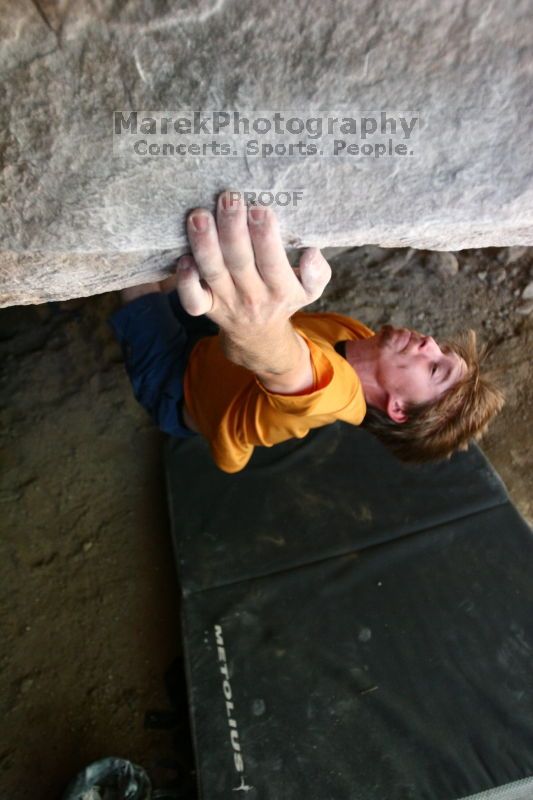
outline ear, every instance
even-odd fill
[[[386,409],[388,416],[395,422],[400,424],[406,422],[408,418],[405,409],[403,401],[397,397],[389,396]]]

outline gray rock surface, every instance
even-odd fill
[[[533,96],[532,12],[530,0],[489,4],[482,0],[366,0],[241,2],[237,0],[131,0],[0,2],[1,134],[0,303],[5,305],[84,296],[163,276],[178,254],[187,250],[183,216],[195,204],[211,207],[217,192],[226,187],[249,190],[304,191],[300,204],[277,209],[286,246],[344,247],[363,244],[448,251],[489,246],[533,245],[533,150],[531,143]],[[250,118],[265,109],[292,117],[378,116],[416,117],[411,155],[387,157],[329,155],[334,136],[322,139],[326,155],[282,157],[180,155],[143,157],[113,147],[112,112],[155,109],[176,116],[196,110],[238,112]],[[224,137],[242,153],[243,137]],[[201,135],[190,140],[204,143],[214,137]],[[287,135],[282,141],[293,142],[302,137]]]
[[[452,278],[457,274],[459,267],[457,258],[453,253],[447,252],[436,252],[431,254],[431,256],[428,260],[428,265],[436,271],[444,278]]]

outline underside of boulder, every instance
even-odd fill
[[[33,303],[91,295],[166,276],[180,253],[189,250],[184,225],[186,212],[198,205],[213,209],[217,193],[226,188],[250,192],[277,211],[286,247],[341,247],[368,244],[450,251],[468,248],[533,244],[533,150],[530,136],[533,102],[533,26],[530,0],[489,4],[481,0],[396,0],[352,0],[244,3],[240,0],[156,1],[25,0],[0,6],[1,133],[0,305]]]

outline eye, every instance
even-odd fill
[[[436,373],[438,370],[438,365],[434,363],[431,368],[431,376],[433,377]]]

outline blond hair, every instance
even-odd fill
[[[362,425],[377,436],[400,460],[410,462],[426,462],[450,457],[455,450],[466,450],[471,440],[479,440],[486,431],[490,421],[501,409],[504,403],[504,394],[492,381],[490,375],[480,373],[487,354],[486,347],[478,353],[475,331],[467,330],[454,339],[442,345],[442,349],[455,352],[466,361],[467,369],[465,375],[436,401],[420,405],[412,405],[406,409],[407,419],[404,423],[396,423],[385,413],[369,405]]]

